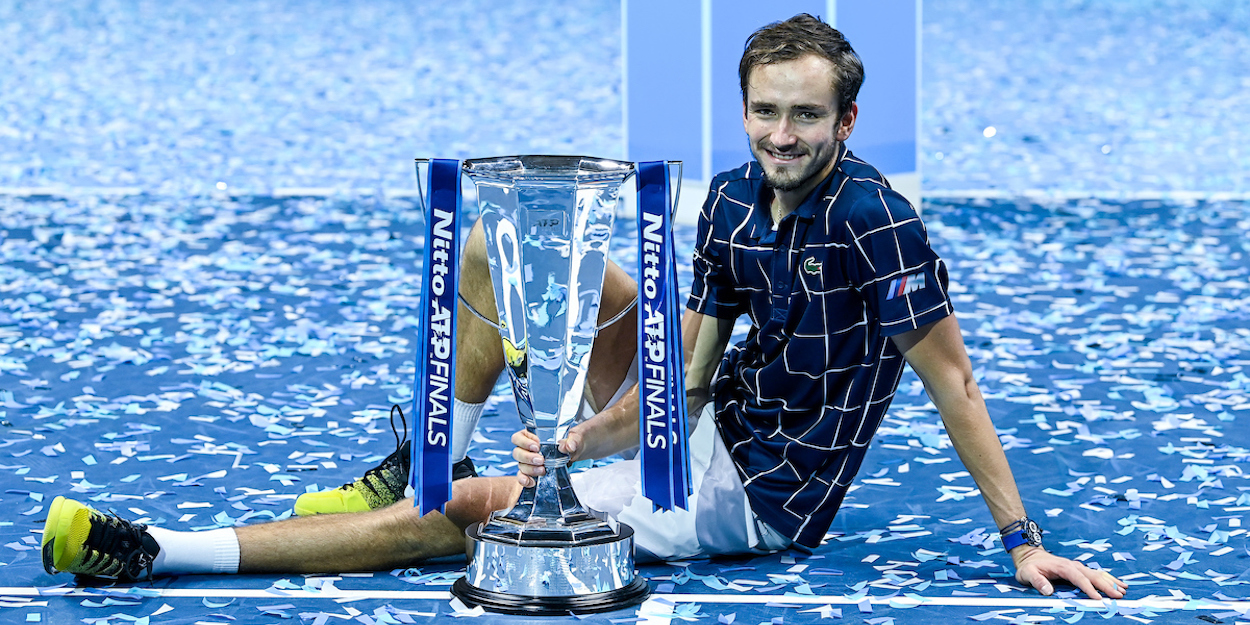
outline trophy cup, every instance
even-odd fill
[[[547,471],[524,490],[514,508],[494,512],[488,521],[467,528],[468,570],[451,591],[463,601],[494,611],[517,614],[560,614],[614,610],[638,603],[649,594],[648,584],[634,573],[633,530],[581,505],[570,484],[566,457],[556,446],[575,422],[581,404],[590,354],[597,327],[602,285],[620,186],[635,173],[635,163],[574,156],[515,156],[464,161],[462,170],[476,185],[506,363],[523,426],[538,436]]]

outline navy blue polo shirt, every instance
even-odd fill
[[[875,169],[839,145],[837,167],[807,199],[774,229],[759,164],[751,162],[714,178],[700,218],[694,256],[694,281],[688,309],[729,320],[746,313],[753,324],[746,339],[726,351],[711,388],[719,431],[734,460],[756,515],[774,529],[806,547],[817,547],[831,523],[897,388],[905,362],[889,337],[936,321],[952,313],[944,264],[929,246],[926,230],[914,209]]]

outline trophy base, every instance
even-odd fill
[[[480,533],[480,524],[475,524],[466,530],[470,561],[465,577],[453,584],[452,594],[467,604],[479,606],[493,612],[523,615],[551,615],[591,613],[623,609],[640,603],[650,594],[649,585],[634,571],[633,530],[628,525],[620,524],[614,536],[578,543],[561,544],[544,541],[503,542]]]
[[[491,612],[514,615],[553,616],[604,612],[627,608],[641,603],[649,594],[649,586],[643,579],[637,578],[628,586],[617,590],[581,596],[550,597],[518,595],[487,591],[473,586],[462,577],[453,584],[451,593],[468,605],[480,606]]]

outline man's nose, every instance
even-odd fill
[[[789,119],[783,117],[776,125],[771,134],[770,139],[774,146],[778,148],[786,148],[792,146],[798,141],[793,131],[793,124]]]

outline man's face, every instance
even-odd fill
[[[748,76],[746,101],[744,105],[744,125],[753,155],[761,163],[767,181],[774,189],[784,192],[800,191],[809,192],[832,170],[838,142],[849,137],[855,118],[855,107],[844,116],[838,116],[833,62],[815,55],[805,55],[797,59],[758,66],[751,69]]]

